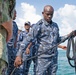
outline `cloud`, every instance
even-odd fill
[[[62,35],[64,35],[72,31],[72,30],[76,30],[76,6],[74,5],[65,4],[64,7],[59,8],[56,12],[55,10],[54,17],[53,19],[55,19],[53,20],[57,22],[59,26],[61,36]]]
[[[53,20],[54,21],[59,25],[60,33],[60,35],[64,35],[70,33],[71,31],[76,29],[76,6],[74,5],[65,4],[64,7],[60,7],[59,9],[55,11],[54,15]],[[38,14],[36,13],[38,12],[35,7],[36,6],[31,5],[27,3],[21,3],[21,5],[18,13],[20,14],[16,16],[18,17],[16,21],[17,21],[18,27],[22,29],[25,27],[23,27],[25,22],[26,21],[28,20],[32,23],[36,23],[40,18],[41,20],[41,16]]]
[[[34,6],[27,3],[21,3],[21,11],[20,9],[21,13],[20,12],[21,16],[19,17],[18,18],[17,23],[20,28],[23,29],[23,24],[24,26],[25,21],[30,21],[32,24],[35,23],[40,19],[41,19],[41,16],[36,13],[36,10]]]

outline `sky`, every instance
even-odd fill
[[[16,0],[16,7],[17,15],[16,20],[15,20],[18,26],[18,28],[24,30],[24,25],[25,21],[30,21],[32,25],[34,23],[35,23],[43,17],[42,14],[43,8],[45,5],[49,5],[53,6],[54,10],[54,15],[52,20],[58,24],[59,28],[60,32],[59,30],[61,36],[65,35],[76,29],[76,0]]]

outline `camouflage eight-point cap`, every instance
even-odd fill
[[[15,3],[15,0],[0,0],[0,26],[3,22],[8,21],[13,17],[13,12],[15,5],[16,1]]]

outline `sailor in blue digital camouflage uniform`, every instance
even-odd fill
[[[52,19],[54,11],[53,7],[49,5],[46,5],[43,10],[42,15],[43,15],[43,19],[42,19],[35,24],[37,25],[34,25],[31,31],[31,33],[30,31],[26,40],[25,38],[25,42],[24,40],[20,46],[19,50],[17,54],[17,56],[15,60],[14,64],[17,68],[22,62],[22,58],[21,55],[22,57],[22,52],[25,47],[27,47],[27,44],[31,43],[29,42],[33,43],[35,39],[37,39],[38,51],[37,50],[38,54],[39,54],[43,52],[45,52],[44,54],[43,54],[39,56],[38,56],[37,60],[36,75],[47,75],[45,74],[44,74],[47,69],[48,69],[48,74],[51,75],[56,75],[57,70],[58,66],[58,54],[57,47],[52,48],[52,47],[68,36],[69,35],[63,36],[65,37],[60,37],[59,34],[59,29],[57,23],[53,22]],[[46,52],[44,51],[48,51]]]
[[[18,50],[19,48],[19,47],[22,41],[24,41],[24,40],[27,36],[27,35],[29,32],[31,23],[28,21],[26,21],[24,25],[25,31],[21,31],[18,37]],[[19,69],[19,75],[24,75],[28,75],[29,69],[31,62],[31,60],[28,61],[20,66]],[[31,53],[32,55],[31,51],[30,54],[25,54],[25,52],[23,54],[23,60],[25,60],[27,58],[31,57]],[[25,49],[23,50],[25,51]],[[25,73],[26,74],[24,74],[24,73]]]
[[[18,32],[18,28],[16,23],[17,22],[13,21],[13,35],[11,39],[7,44],[8,52],[8,75],[10,75],[14,68],[14,62],[17,51],[16,50],[16,45]],[[14,14],[13,20],[17,19],[16,18],[16,11],[15,9]]]
[[[29,46],[26,48],[26,54],[29,54],[30,52],[30,47],[31,49],[31,51],[32,55],[31,53],[32,57],[36,55],[37,53],[38,46],[37,43],[37,39],[34,39],[34,43],[33,41],[32,46],[31,45],[31,43],[27,45]],[[36,68],[37,62],[37,58],[30,59],[33,60],[30,62],[33,62],[33,75],[36,75]],[[32,23],[31,28],[32,29],[35,24],[33,24]],[[32,30],[30,30],[30,31],[31,31]]]

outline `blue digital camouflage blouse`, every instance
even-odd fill
[[[17,56],[22,54],[22,50],[26,47],[29,42],[35,42],[35,40],[37,40],[39,48],[38,49],[38,54],[42,52],[47,50],[47,52],[42,55],[47,57],[51,56],[51,52],[53,51],[57,52],[57,47],[56,47],[52,49],[50,48],[53,46],[57,44],[58,43],[60,43],[58,42],[65,38],[65,35],[64,37],[60,37],[59,34],[59,30],[58,26],[55,22],[51,21],[52,22],[48,23],[43,19],[40,20],[40,21],[35,24],[37,25],[34,25],[29,33],[27,38],[21,43],[20,48],[17,54]],[[48,52],[48,50],[49,50],[49,51]]]

